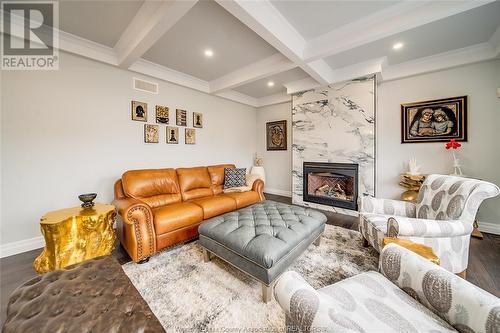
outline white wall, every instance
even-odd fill
[[[264,158],[264,165],[266,176],[265,192],[275,194],[291,196],[291,144],[292,140],[291,121],[291,101],[289,102],[263,107],[257,109],[257,155]],[[266,123],[279,120],[287,120],[287,144],[288,146],[286,151],[266,151]]]
[[[158,95],[138,92],[132,89],[132,78],[141,76],[128,71],[61,52],[60,71],[6,71],[2,72],[1,175],[2,182],[1,237],[1,245],[40,236],[39,219],[46,211],[79,205],[77,194],[88,192],[98,192],[98,202],[110,202],[113,198],[113,183],[125,171],[131,169],[189,166],[231,162],[244,167],[251,167],[255,150],[256,114],[255,108],[150,78],[142,78],[160,83]],[[204,129],[196,129],[196,145],[184,145],[184,130],[180,131],[181,143],[177,145],[165,144],[165,125],[160,125],[160,144],[144,144],[143,139],[143,123],[130,120],[130,100],[144,101],[148,103],[148,123],[154,123],[154,104],[166,105],[174,112],[176,107],[188,110],[188,125],[192,123],[192,112],[202,112],[204,116]]]
[[[463,166],[463,171],[466,175],[491,181],[500,185],[500,130],[500,99],[496,95],[496,90],[500,85],[500,59],[398,80],[381,83],[378,89],[377,130],[377,196],[397,199],[403,190],[398,184],[398,177],[400,173],[407,170],[407,161],[411,156],[415,156],[424,173],[437,173],[450,174],[452,166],[450,152],[445,150],[444,143],[401,144],[401,127],[400,104],[410,102],[468,95],[468,142],[464,143],[458,154]],[[479,221],[494,223],[500,228],[500,197],[486,201],[480,208]]]

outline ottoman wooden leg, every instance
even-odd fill
[[[321,242],[321,235],[319,236],[318,237],[314,242],[314,245],[319,246],[320,246]]]
[[[368,240],[367,242],[366,237],[365,239],[363,235],[362,238],[361,243],[363,247],[368,247],[369,245]]]
[[[268,286],[263,283],[262,284],[262,298],[264,303],[269,303],[267,302],[271,301],[273,290],[273,286],[272,284]]]
[[[211,260],[210,253],[207,249],[203,248],[203,258],[204,262],[209,262]]]

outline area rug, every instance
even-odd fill
[[[162,324],[167,332],[234,331],[282,331],[284,326],[284,314],[275,299],[266,304],[262,302],[261,284],[218,258],[214,258],[209,262],[203,263],[202,250],[197,241],[154,255],[147,263],[140,265],[132,263],[123,264],[123,269]],[[358,232],[334,226],[327,225],[319,246],[311,245],[295,262],[289,269],[298,272],[316,289],[368,270],[377,270],[378,254],[372,247],[365,248],[361,247],[361,236]]]

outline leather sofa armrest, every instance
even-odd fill
[[[254,191],[258,193],[260,201],[262,201],[266,200],[266,199],[263,192],[264,186],[264,182],[260,179],[256,179],[258,180],[255,180],[252,187],[252,191]]]
[[[118,213],[118,217],[122,224],[118,226],[120,239],[122,244],[127,251],[132,260],[136,262],[147,258],[156,252],[156,237],[153,220],[153,214],[151,209],[147,204],[140,200],[132,198],[118,198],[113,201],[113,205],[115,206]]]

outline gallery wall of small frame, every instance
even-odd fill
[[[155,119],[156,124],[152,124],[148,123],[148,103],[137,101],[131,101],[131,119],[134,121],[138,121],[145,122],[144,127],[144,143],[159,143],[160,139],[161,124],[170,125],[170,108],[162,105],[155,105]],[[175,109],[175,126],[165,126],[165,142],[168,144],[179,144],[180,140],[179,133],[180,127],[184,127],[184,143],[190,145],[196,144],[196,128],[203,128],[203,114],[198,112],[192,112],[192,128],[188,128],[188,111],[181,109]]]

